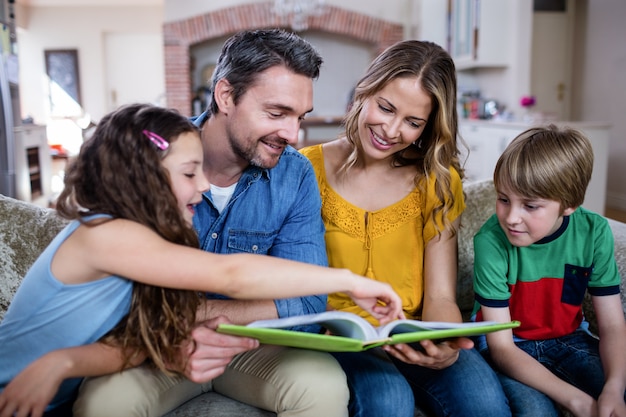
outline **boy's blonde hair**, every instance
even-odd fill
[[[494,174],[494,184],[497,189],[504,186],[518,194],[530,199],[538,198],[560,202],[562,209],[579,207],[583,202],[591,176],[593,167],[593,151],[591,143],[581,131],[565,127],[560,128],[553,124],[546,126],[530,128],[519,135],[509,144],[497,162]]]

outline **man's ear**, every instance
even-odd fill
[[[227,114],[231,108],[234,104],[232,97],[232,87],[226,79],[222,78],[215,84],[214,98],[220,112]]]
[[[564,216],[568,216],[572,214],[577,208],[578,207],[572,207],[564,209],[562,215]]]

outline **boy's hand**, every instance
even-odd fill
[[[598,412],[598,417],[626,417],[626,405],[624,401],[623,393],[608,390],[606,386],[599,398],[597,402]]]

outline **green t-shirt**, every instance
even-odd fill
[[[561,227],[553,234],[527,247],[516,247],[509,242],[495,214],[484,224],[474,238],[474,286],[476,302],[475,312],[480,320],[479,305],[491,307],[509,307],[512,319],[521,321],[521,326],[513,330],[515,335],[524,339],[537,340],[558,337],[571,333],[579,327],[582,321],[582,302],[586,291],[595,296],[619,294],[620,277],[614,255],[613,235],[607,221],[604,217],[580,207],[571,216],[565,216]]]

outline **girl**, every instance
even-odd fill
[[[393,286],[402,298],[404,314],[410,319],[459,322],[463,319],[455,300],[457,269],[457,242],[455,234],[460,224],[460,216],[465,207],[461,181],[463,172],[460,166],[457,142],[456,83],[454,64],[449,55],[435,43],[410,40],[393,45],[376,58],[356,86],[353,103],[345,119],[345,134],[337,140],[301,150],[311,161],[317,174],[322,200],[322,214],[326,228],[326,242],[330,266],[348,269]],[[426,340],[415,346],[399,345],[385,347],[396,367],[380,349],[363,353],[335,355],[346,373],[351,391],[350,409],[352,416],[414,416],[414,402],[434,416],[493,416],[502,417],[510,414],[503,392],[494,373],[474,349],[469,339],[462,338],[438,344]],[[373,323],[377,320],[342,294],[330,294],[329,308],[358,313]]]
[[[40,415],[43,410],[32,404],[23,392],[34,385],[32,378],[22,378],[13,387],[9,383],[33,361],[54,350],[90,344],[102,340],[101,354],[119,355],[118,369],[139,364],[146,356],[160,369],[185,367],[178,359],[178,352],[188,339],[195,320],[200,291],[213,292],[244,299],[272,299],[340,291],[344,291],[377,317],[387,321],[400,316],[400,300],[388,285],[377,284],[344,270],[326,268],[267,257],[248,255],[217,255],[197,249],[197,237],[191,226],[194,208],[209,185],[202,172],[203,154],[198,132],[193,124],[174,111],[148,105],[134,104],[122,108],[104,117],[66,174],[65,186],[57,205],[59,214],[72,221],[51,243],[28,272],[0,326],[0,391],[0,415]],[[113,372],[93,360],[78,364],[76,369],[62,371],[65,379],[51,391],[49,410],[71,402],[82,376]]]

